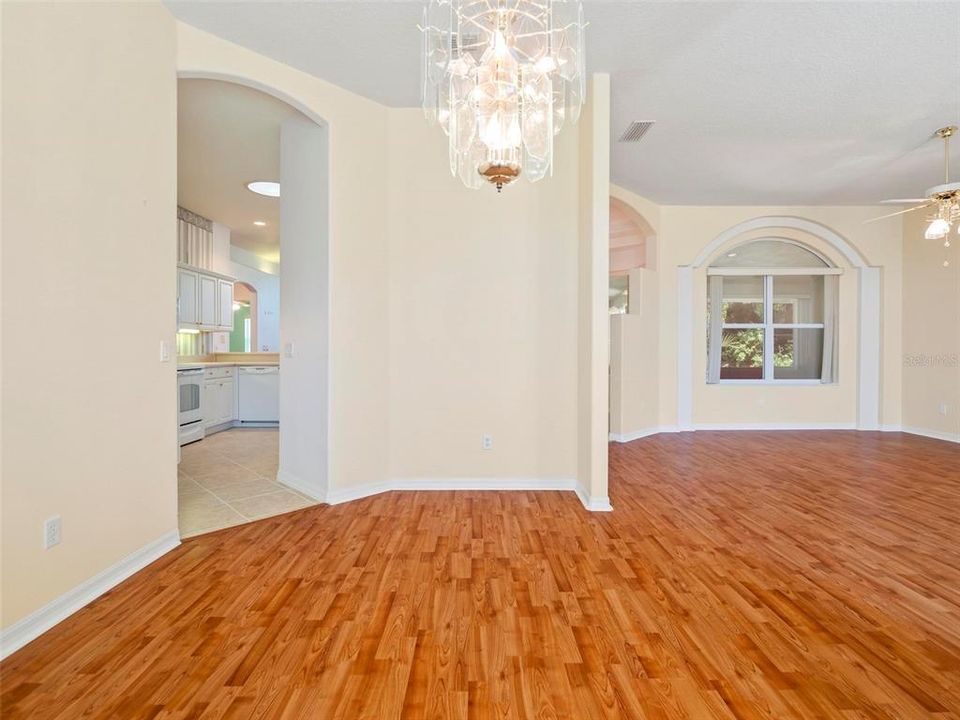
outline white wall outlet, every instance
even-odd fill
[[[169,362],[171,358],[170,344],[164,340],[160,340],[160,362]]]
[[[47,519],[44,523],[44,546],[47,550],[61,542],[61,516],[54,516]]]
[[[482,449],[487,450],[491,450],[493,446],[493,441],[492,436],[488,435],[482,435]]]
[[[284,353],[285,357],[289,358],[293,358],[295,353],[295,347],[294,342],[291,341],[284,344]]]
[[[949,407],[947,403],[941,402],[938,409],[939,410],[939,414],[944,416],[948,415],[949,411]]]

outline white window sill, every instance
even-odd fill
[[[820,380],[804,379],[778,379],[776,380],[721,380],[716,383],[705,383],[709,386],[809,386],[836,386],[837,382],[824,383]]]

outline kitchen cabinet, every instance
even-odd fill
[[[199,323],[202,328],[215,328],[218,324],[218,279],[214,276],[203,274],[199,274]]]
[[[209,368],[205,373],[202,412],[204,420],[204,427],[208,428],[234,422],[237,418],[236,395],[236,385],[233,367],[228,368]]]
[[[198,329],[206,331],[223,331],[228,332],[233,330],[233,279],[216,273],[189,266],[178,265],[178,327]]]
[[[218,303],[217,324],[220,329],[228,332],[233,330],[233,282],[218,278]]]
[[[178,268],[178,322],[180,326],[192,326],[198,323],[199,291],[199,274],[195,271],[184,268]]]

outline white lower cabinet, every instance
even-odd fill
[[[209,428],[232,422],[237,419],[235,368],[208,368],[205,373],[202,410],[204,419],[204,427]]]
[[[221,383],[219,392],[220,398],[220,423],[227,423],[237,419],[237,414],[235,410],[236,384],[234,380],[230,379]]]

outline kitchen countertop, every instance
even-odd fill
[[[177,370],[194,369],[199,369],[217,367],[245,366],[262,367],[278,367],[280,363],[276,362],[230,361],[216,361],[212,362],[198,362],[178,363]]]

